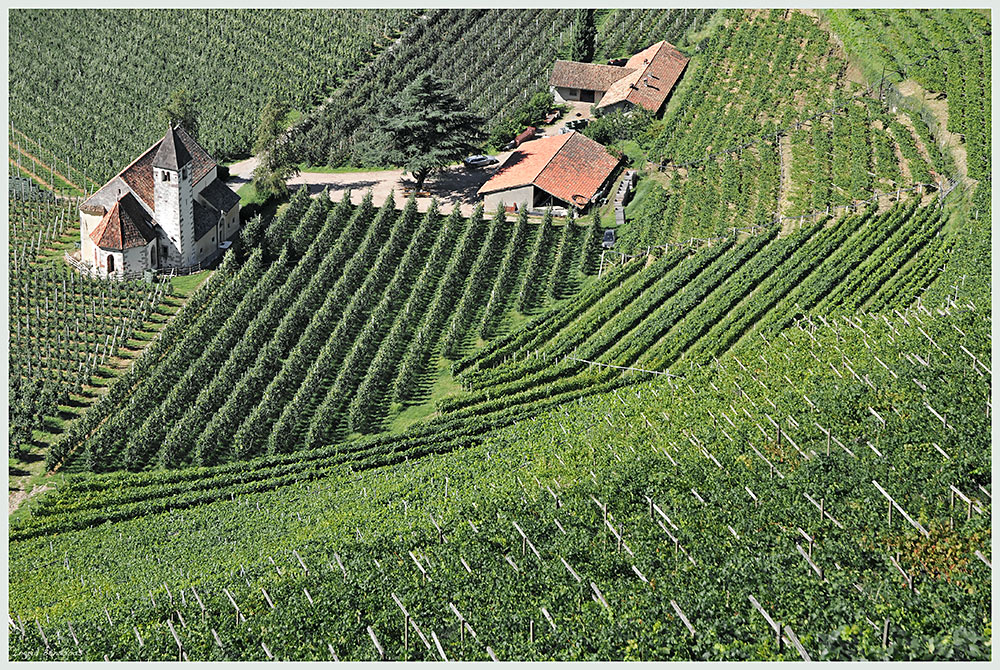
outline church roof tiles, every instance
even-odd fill
[[[145,246],[156,238],[153,228],[154,221],[130,192],[126,192],[113,205],[89,236],[98,247],[107,250],[121,250]]]

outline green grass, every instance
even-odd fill
[[[452,375],[451,369],[453,362],[438,355],[436,372],[432,384],[430,396],[420,403],[408,406],[395,404],[390,408],[389,421],[389,432],[395,434],[401,433],[413,425],[433,415],[436,411],[436,404],[439,399],[451,396],[463,395],[465,392]],[[515,330],[533,317],[514,310],[509,310],[504,319],[504,329]],[[477,336],[473,344],[473,349],[478,350],[488,343]]]
[[[289,110],[285,117],[283,124],[286,129],[290,128],[301,119],[303,115],[302,111],[295,109],[291,109],[293,110]]]
[[[413,425],[432,415],[436,412],[436,402],[441,398],[464,394],[461,386],[454,378],[451,372],[452,361],[438,356],[436,375],[432,384],[430,396],[424,401],[418,404],[407,406],[394,405],[390,410],[389,423],[389,431],[394,434],[401,433]]]
[[[640,169],[645,165],[647,159],[645,153],[642,149],[637,141],[631,139],[618,143],[618,148],[622,150],[633,166]]]
[[[172,293],[176,296],[184,300],[188,299],[194,292],[208,277],[212,273],[208,269],[200,272],[185,276],[180,276],[172,278],[171,283]]]
[[[647,176],[644,177],[640,176],[632,199],[625,209],[626,220],[635,217],[645,198],[656,183],[655,181]]]
[[[237,193],[240,197],[240,207],[243,208],[252,204],[263,205],[266,201],[268,199],[257,191],[252,182],[247,182],[237,190]]]

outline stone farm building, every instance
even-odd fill
[[[550,206],[567,208],[571,205],[580,210],[585,209],[607,191],[608,183],[619,164],[619,159],[609,154],[606,147],[575,131],[523,143],[513,151],[478,192],[483,197],[486,211],[495,211],[499,204],[536,209]]]
[[[661,41],[632,56],[624,66],[620,66],[557,60],[553,68],[549,83],[556,102],[579,101],[596,103],[597,108],[607,112],[624,111],[638,105],[655,114],[659,113],[689,61],[674,46],[665,41]]]
[[[99,275],[137,275],[147,270],[188,268],[212,260],[239,229],[239,197],[220,180],[217,164],[184,128],[171,126],[165,136],[85,201],[80,207],[81,261]]]

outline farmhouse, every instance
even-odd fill
[[[239,197],[220,180],[217,164],[184,128],[171,126],[163,137],[84,202],[80,207],[81,261],[101,276],[137,274],[150,269],[186,268],[212,260],[239,229]]]
[[[659,113],[689,60],[667,41],[661,41],[632,56],[624,66],[609,65],[557,60],[553,68],[549,83],[556,102],[579,101],[596,103],[597,108],[609,112],[624,111],[638,105],[655,114]]]
[[[522,143],[504,162],[478,192],[483,197],[486,211],[494,211],[501,202],[507,206],[515,205],[529,209],[549,206],[574,207],[582,211],[606,191],[608,181],[619,164],[619,159],[609,154],[604,146],[575,131]]]

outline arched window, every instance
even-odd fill
[[[149,250],[149,266],[152,270],[157,267],[156,256],[156,243],[150,245]]]
[[[115,271],[114,255],[109,254],[107,258],[107,265],[108,273],[111,273]]]

